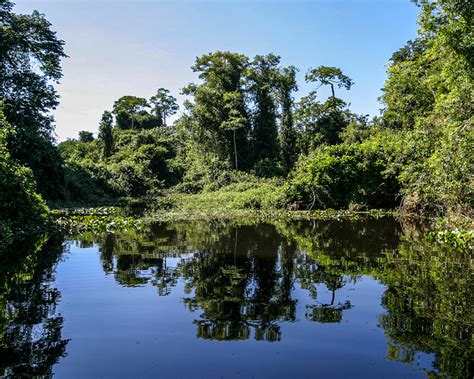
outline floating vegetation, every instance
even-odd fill
[[[119,207],[89,207],[87,208],[68,208],[51,210],[51,214],[54,216],[61,217],[86,216],[119,216],[124,214],[123,209]]]
[[[450,229],[430,232],[429,237],[430,241],[438,244],[453,248],[459,251],[473,252],[474,248],[474,230],[463,231],[456,228]]]
[[[126,231],[130,229],[138,229],[142,224],[142,220],[134,217],[121,216],[121,208],[106,207],[108,208],[92,208],[76,210],[66,210],[56,211],[52,214],[57,216],[56,223],[60,230],[64,231],[65,233],[72,234],[85,232],[102,233],[104,232],[111,233],[118,231]]]

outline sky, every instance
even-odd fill
[[[77,137],[79,131],[86,130],[97,133],[102,111],[112,109],[114,101],[125,94],[148,98],[160,87],[168,88],[180,104],[185,98],[179,92],[187,83],[199,81],[190,68],[198,56],[218,50],[227,50],[241,53],[250,57],[271,52],[281,56],[282,65],[294,65],[300,70],[298,76],[299,91],[294,95],[298,99],[316,87],[304,82],[304,75],[310,67],[325,65],[339,67],[356,83],[350,91],[341,90],[336,94],[350,103],[352,111],[361,114],[378,115],[381,105],[377,100],[386,77],[386,65],[392,54],[407,41],[416,37],[418,9],[408,0],[315,0],[311,1],[245,0],[178,0],[174,1],[132,0],[16,0],[15,13],[30,13],[35,9],[45,14],[60,38],[66,42],[65,49],[69,57],[63,61],[63,77],[56,87],[61,99],[55,112],[57,141]],[[320,96],[328,96],[323,89]]]

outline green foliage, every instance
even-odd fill
[[[355,205],[372,208],[390,207],[395,205],[398,188],[396,178],[396,173],[392,171],[391,162],[394,158],[395,146],[397,142],[397,135],[384,133],[365,140],[361,143],[355,144],[344,144],[329,146],[323,145],[305,157],[301,158],[290,178],[290,197],[299,202],[306,208],[346,208]]]
[[[77,200],[97,197],[104,193],[115,196],[139,196],[155,193],[165,187],[175,184],[180,174],[173,165],[172,160],[175,156],[177,141],[173,132],[158,128],[148,130],[113,130],[114,150],[107,159],[103,159],[103,139],[87,143],[69,140],[58,145],[68,169],[68,186],[71,200]]]
[[[183,194],[177,193],[171,194],[163,199],[157,198],[148,215],[153,218],[173,220],[208,219],[217,218],[215,219],[247,218],[255,211],[273,211],[284,208],[287,203],[285,186],[281,180],[273,179],[264,179],[241,173],[239,181],[235,181],[235,171],[228,171],[228,176],[224,182],[234,181],[218,189],[214,186],[219,182],[212,182],[212,186],[198,194]]]
[[[94,140],[93,133],[88,131],[80,131],[79,134],[79,141],[87,143],[87,142],[91,142]]]
[[[119,129],[125,130],[126,129],[149,129],[161,125],[159,121],[145,110],[150,107],[146,99],[133,96],[121,96],[114,104],[112,113],[115,114],[116,122],[115,126]]]
[[[203,82],[199,84],[190,84],[183,90],[184,94],[194,96],[194,102],[187,102],[188,114],[184,116],[183,120],[190,139],[200,147],[202,155],[212,154],[233,168],[245,171],[253,170],[258,176],[273,176],[288,172],[296,159],[296,133],[293,127],[292,107],[293,103],[292,93],[296,88],[295,74],[296,70],[293,66],[283,68],[279,67],[280,57],[273,54],[258,55],[251,61],[245,56],[235,53],[218,51],[198,58],[193,70],[200,73],[200,78]],[[279,132],[278,122],[281,119]]]
[[[8,134],[8,148],[13,158],[33,170],[40,191],[50,199],[95,203],[119,196],[137,197],[158,195],[175,185],[175,192],[208,194],[213,191],[227,198],[232,209],[248,203],[250,208],[286,206],[289,201],[304,208],[387,208],[401,205],[405,211],[434,215],[471,214],[473,200],[472,193],[474,129],[473,125],[474,105],[472,9],[465,0],[419,0],[420,12],[418,37],[393,54],[388,67],[388,75],[382,98],[385,108],[381,117],[369,121],[367,117],[353,114],[346,103],[335,95],[335,87],[350,90],[354,82],[337,67],[319,66],[306,72],[305,81],[332,88],[332,96],[322,102],[314,90],[294,105],[293,93],[297,90],[295,66],[281,67],[279,55],[257,55],[252,60],[244,55],[227,51],[218,51],[197,57],[192,70],[199,75],[199,83],[186,85],[182,94],[193,97],[185,102],[185,111],[172,128],[166,128],[166,119],[178,111],[176,100],[167,89],[161,88],[149,99],[124,95],[114,103],[113,112],[104,112],[99,127],[98,139],[94,140],[91,132],[81,131],[79,141],[66,141],[59,145],[60,155],[52,143],[52,119],[47,113],[57,105],[57,97],[51,83],[61,78],[60,60],[64,57],[63,44],[50,29],[50,24],[38,12],[28,16],[13,14],[11,2],[2,2],[0,15],[3,27],[0,51],[0,96],[5,99],[5,115],[15,132]],[[285,177],[288,183],[277,187],[287,202],[266,199],[267,184],[255,178]],[[252,191],[230,190],[231,186],[245,185],[258,183]],[[256,195],[254,204],[244,196]]]
[[[182,166],[184,170],[184,174],[181,182],[176,186],[176,190],[186,193],[198,193],[202,191],[215,191],[229,184],[239,182],[246,181],[251,175],[244,172],[233,170],[230,163],[221,161],[215,154],[211,153],[202,154],[202,150],[190,142],[186,147],[186,152],[184,157]]]
[[[109,198],[109,195],[104,187],[101,180],[96,179],[82,164],[81,162],[76,162],[70,161],[65,163],[64,167],[65,177],[65,188],[67,192],[67,202],[89,204],[99,204],[105,201]]]
[[[293,167],[297,159],[297,134],[295,129],[293,113],[293,101],[292,92],[297,91],[296,74],[297,70],[293,65],[282,69],[278,78],[278,94],[281,107],[280,141],[281,159],[282,165],[285,173],[288,173]]]
[[[102,115],[101,121],[99,125],[99,138],[102,142],[103,146],[103,154],[104,158],[108,158],[112,154],[114,143],[113,135],[112,131],[113,123],[113,117],[111,112],[104,111]]]
[[[174,97],[170,95],[169,90],[163,88],[159,88],[156,94],[147,101],[146,99],[134,96],[123,96],[115,101],[112,112],[115,116],[115,127],[122,130],[133,129],[151,129],[163,126],[166,126],[166,118],[176,113],[179,108]],[[105,112],[101,121],[101,125],[109,125],[112,121],[112,117],[109,112]],[[150,109],[151,113],[146,109]]]
[[[61,217],[56,220],[56,223],[60,229],[62,231],[70,235],[87,232],[98,233],[111,233],[119,231],[126,231],[130,229],[138,229],[141,223],[140,220],[133,217],[113,216],[104,216],[89,215],[85,216],[73,216]]]
[[[58,99],[52,83],[57,82],[62,77],[60,63],[62,58],[66,57],[63,48],[64,44],[51,29],[51,25],[41,13],[35,11],[30,15],[22,15],[13,13],[13,4],[9,1],[1,1],[0,7],[1,42],[0,47],[0,101],[4,101],[4,111],[6,119],[15,132],[10,134],[8,138],[8,146],[13,158],[18,160],[21,164],[31,168],[40,192],[46,199],[62,198],[63,174],[59,155],[53,145],[53,118],[47,113],[58,105]]]
[[[156,94],[150,98],[150,102],[152,109],[152,111],[155,115],[160,121],[160,125],[166,126],[166,118],[176,113],[179,109],[178,105],[175,98],[171,96],[169,90],[163,88],[159,88]]]
[[[252,133],[254,160],[258,164],[263,160],[274,162],[278,159],[279,152],[277,122],[277,116],[276,111],[277,105],[276,100],[278,80],[278,66],[280,62],[280,57],[272,54],[265,56],[257,55],[249,65],[246,75],[246,79],[248,84],[248,90],[253,99],[255,104],[254,119]]]
[[[33,175],[30,169],[23,166],[16,160],[12,158],[7,148],[6,139],[15,132],[8,125],[3,115],[2,108],[0,102],[0,253],[3,253],[10,248],[12,244],[28,237],[33,234],[38,234],[48,219],[48,210],[40,195],[36,193],[36,187]]]
[[[196,59],[196,63],[192,68],[194,72],[198,72],[202,83],[198,85],[190,84],[183,91],[184,95],[194,95],[194,103],[188,103],[188,109],[190,120],[188,126],[192,134],[192,138],[204,149],[218,156],[220,160],[230,163],[235,168],[245,168],[249,166],[248,156],[250,146],[247,136],[249,132],[249,119],[244,100],[243,78],[248,62],[248,58],[240,54],[218,51],[211,54],[204,55]]]
[[[332,93],[332,97],[335,97],[334,85],[336,85],[340,88],[344,88],[349,91],[351,87],[354,83],[349,77],[342,73],[341,69],[336,67],[324,66],[320,66],[314,69],[310,69],[305,76],[305,80],[308,82],[313,82],[320,83],[320,85],[330,85]]]
[[[335,67],[319,66],[318,68],[309,70],[305,77],[307,82],[316,82],[322,85],[330,85],[332,90],[332,96],[327,99],[324,103],[317,101],[317,91],[311,91],[308,95],[303,97],[297,105],[295,116],[298,127],[300,131],[299,146],[302,151],[306,154],[321,144],[328,144],[333,145],[341,142],[340,135],[349,124],[353,116],[350,112],[345,102],[341,99],[335,96],[334,85],[349,90],[353,84],[352,80],[342,73],[340,69]]]
[[[386,105],[383,120],[386,125],[407,130],[403,137],[401,153],[403,160],[401,167],[400,181],[402,185],[403,204],[406,209],[411,211],[444,214],[450,211],[472,208],[473,146],[473,136],[474,95],[472,50],[474,34],[472,27],[472,7],[462,0],[442,0],[433,2],[423,1],[418,2],[421,7],[419,36],[393,55],[388,71],[388,79],[385,85],[383,99]]]
[[[403,196],[403,206],[407,211],[440,215],[472,208],[472,181],[474,166],[474,156],[472,152],[472,146],[474,146],[474,137],[472,126],[459,127],[452,123],[441,126],[434,125],[406,132],[401,139],[400,150],[401,163],[399,180],[402,186],[401,192]]]
[[[433,242],[450,247],[462,252],[464,251],[468,252],[472,252],[474,249],[474,230],[466,231],[461,231],[457,229],[448,229],[429,233],[429,239]]]
[[[295,116],[297,125],[300,132],[299,139],[299,145],[301,150],[306,153],[316,148],[322,144],[328,144],[333,145],[341,142],[340,135],[349,124],[351,120],[352,116],[347,108],[347,104],[341,99],[332,97],[323,103],[316,100],[317,96],[316,92],[312,91],[308,96],[303,97],[297,105]]]

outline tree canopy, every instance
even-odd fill
[[[35,11],[30,15],[21,15],[13,12],[13,3],[6,0],[0,3],[0,98],[4,104],[4,113],[7,121],[15,131],[8,139],[9,149],[13,157],[32,169],[40,192],[46,197],[59,198],[63,196],[62,191],[63,177],[61,158],[53,146],[53,118],[48,113],[58,105],[58,97],[53,86],[62,76],[61,61],[65,57],[64,44],[51,29],[51,25],[41,13]]]

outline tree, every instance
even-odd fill
[[[105,111],[102,115],[101,121],[99,127],[99,138],[103,144],[103,155],[106,159],[111,155],[113,148],[114,141],[113,136],[112,130],[113,122],[113,117],[111,112]]]
[[[234,159],[235,169],[239,170],[237,144],[236,135],[237,131],[245,128],[247,123],[247,119],[239,110],[240,105],[243,103],[243,94],[236,92],[229,92],[224,95],[224,102],[223,107],[227,110],[228,114],[228,118],[222,124],[222,128],[232,132],[233,147],[234,153]]]
[[[328,144],[333,145],[341,142],[340,134],[349,124],[351,116],[346,104],[342,99],[330,97],[326,102],[322,103],[317,100],[317,95],[316,91],[311,91],[308,96],[303,97],[298,103],[295,113],[295,117],[300,133],[299,147],[305,154],[322,144]]]
[[[426,39],[418,38],[413,41],[409,41],[406,45],[394,53],[390,60],[388,68],[388,78],[385,83],[381,99],[385,105],[383,120],[385,125],[392,128],[405,129],[410,129],[414,127],[416,119],[432,112],[435,100],[435,92],[431,82],[426,80],[427,76],[426,73],[430,71],[431,61],[424,60],[423,57],[428,47]]]
[[[94,140],[93,133],[88,131],[80,131],[79,134],[79,141],[82,142],[86,143],[91,142]]]
[[[32,169],[41,193],[50,199],[61,198],[64,178],[59,154],[53,145],[53,118],[48,113],[58,105],[58,97],[53,86],[62,76],[60,64],[62,59],[66,57],[63,41],[57,38],[56,33],[51,30],[51,25],[42,14],[35,11],[30,15],[13,14],[13,3],[7,0],[2,0],[0,6],[0,97],[4,102],[5,117],[15,132],[8,137],[8,147],[13,157]]]
[[[331,85],[332,96],[323,103],[317,101],[317,91],[311,91],[308,96],[304,97],[300,100],[296,114],[296,118],[301,129],[303,139],[300,143],[305,152],[323,143],[334,144],[341,142],[340,134],[349,123],[352,116],[347,107],[346,102],[335,96],[334,86],[343,87],[349,90],[353,83],[351,79],[342,73],[340,69],[335,67],[319,66],[318,68],[309,70],[305,77],[307,82],[316,82],[322,85]]]
[[[175,98],[171,95],[170,96],[170,91],[164,88],[158,88],[156,95],[152,96],[149,101],[152,107],[152,111],[155,115],[160,121],[161,125],[166,126],[166,118],[176,113],[179,109],[178,105]]]
[[[334,86],[336,85],[340,88],[344,88],[349,91],[352,85],[353,85],[353,81],[347,76],[342,73],[341,69],[336,67],[326,66],[320,66],[314,69],[310,69],[305,76],[305,80],[308,82],[318,82],[322,85],[330,85],[333,99],[335,96],[335,91]]]
[[[420,28],[418,32],[421,38],[433,41],[439,38],[444,46],[452,50],[459,56],[468,63],[471,68],[474,66],[474,45],[472,41],[474,35],[473,22],[473,11],[472,2],[468,0],[412,0],[415,4],[421,8],[419,20]]]
[[[143,116],[149,116],[145,109],[149,107],[148,103],[146,99],[133,96],[121,96],[114,104],[112,113],[115,115],[116,121],[116,126],[120,129],[136,129],[141,128],[142,120]]]
[[[281,108],[280,135],[281,158],[283,167],[287,174],[292,168],[297,156],[297,135],[294,127],[293,110],[293,101],[292,92],[297,91],[296,75],[297,69],[293,66],[289,66],[281,69],[278,78],[278,96]]]
[[[403,198],[402,206],[408,211],[444,214],[472,207],[472,179],[474,166],[472,148],[474,137],[473,129],[474,111],[473,93],[474,89],[473,44],[474,32],[471,2],[463,0],[445,0],[427,1],[423,0],[415,2],[421,7],[419,22],[418,38],[414,41],[409,42],[392,57],[388,70],[388,78],[385,84],[382,99],[385,105],[383,120],[385,126],[400,129],[400,155],[403,159],[399,176],[402,187],[401,191]]]
[[[7,137],[15,132],[9,125],[6,120],[3,113],[3,105],[0,101],[0,254],[6,251],[16,242],[41,230],[46,222],[48,215],[47,208],[40,195],[36,193],[35,183],[31,170],[23,166],[16,160],[12,158],[7,147]]]
[[[278,130],[276,121],[277,115],[277,105],[276,101],[278,78],[278,65],[280,62],[280,57],[269,53],[267,56],[257,55],[250,64],[246,74],[246,78],[248,82],[248,90],[255,104],[254,120],[252,132],[254,158],[257,165],[265,160],[275,166],[279,154],[278,135]]]
[[[98,141],[86,144],[71,140],[60,143],[58,147],[66,163],[68,183],[68,188],[72,198],[89,200],[93,201],[93,197],[102,201],[106,194],[117,196],[140,196],[150,194],[155,194],[161,189],[175,184],[179,174],[179,169],[175,165],[176,152],[179,141],[173,131],[162,128],[157,128],[150,130],[111,130],[112,119],[109,112],[104,112],[101,124]]]
[[[198,85],[192,83],[182,90],[184,94],[194,96],[194,103],[187,103],[187,108],[189,112],[189,120],[188,124],[193,135],[193,140],[197,142],[203,150],[214,153],[224,162],[228,162],[235,168],[244,169],[249,166],[248,152],[249,148],[248,133],[250,124],[245,102],[245,95],[243,87],[243,77],[248,64],[248,58],[243,55],[229,52],[218,51],[197,58],[195,64],[192,68],[194,72],[198,72],[202,83]]]

